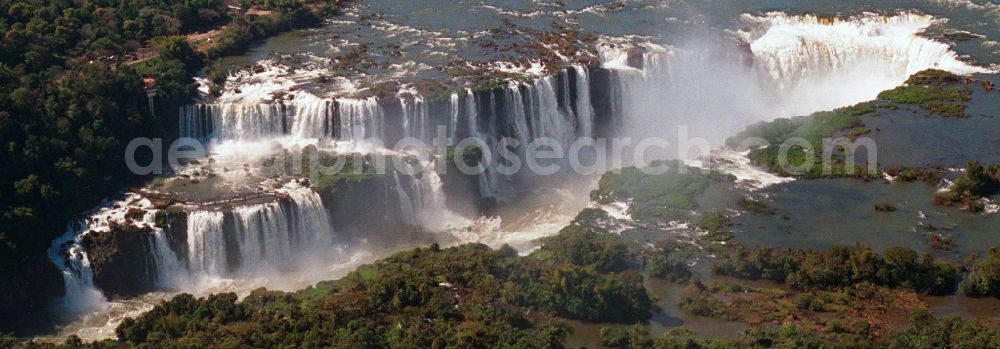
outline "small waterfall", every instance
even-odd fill
[[[383,109],[379,104],[378,99],[374,97],[363,99],[337,99],[337,114],[339,118],[338,129],[338,133],[334,134],[335,138],[344,141],[352,141],[358,143],[365,141],[368,138],[375,138],[384,140],[384,113]]]
[[[468,132],[470,137],[480,137],[478,122],[479,124],[479,118],[477,106],[478,104],[476,94],[470,89],[466,89],[467,94],[466,95],[465,107],[468,120]]]
[[[189,213],[187,232],[188,254],[189,258],[188,263],[191,273],[197,275],[225,275],[229,270],[229,265],[226,253],[225,233],[223,229],[224,214],[220,212],[208,211],[198,211]]]
[[[154,229],[153,234],[150,239],[149,243],[154,255],[152,256],[156,267],[156,282],[158,286],[175,289],[179,287],[184,279],[180,277],[185,275],[185,267],[178,259],[175,252],[171,249],[166,232],[161,229]]]
[[[81,222],[68,224],[66,233],[58,239],[54,240],[48,252],[48,256],[53,263],[62,270],[65,289],[64,297],[61,301],[63,309],[70,313],[76,314],[103,308],[108,304],[104,295],[95,285],[93,281],[93,274],[87,254],[82,245],[82,229],[86,229],[86,225]]]
[[[641,71],[633,69],[611,69],[610,72],[611,81],[608,87],[610,98],[610,112],[612,132],[617,133],[621,133],[626,124],[631,124],[637,113],[635,110],[636,105],[635,92],[644,88],[645,76]]]
[[[529,121],[532,128],[531,140],[545,137],[554,139],[564,146],[569,144],[575,136],[575,127],[568,116],[560,110],[556,90],[554,86],[555,76],[537,79],[529,89],[530,105]]]
[[[497,172],[492,164],[479,164],[482,172],[478,177],[478,186],[480,196],[484,198],[491,198],[495,199],[499,197]],[[471,89],[467,89],[466,94],[465,107],[468,120],[468,132],[470,137],[478,137],[485,142],[490,142],[486,139],[483,139],[479,129],[478,101],[478,97]],[[487,148],[496,149],[496,146],[487,144]]]
[[[417,197],[419,204],[418,216],[422,225],[427,228],[433,231],[443,231],[459,217],[447,208],[446,203],[446,198],[443,190],[443,183],[439,175],[435,170],[434,161],[429,161],[424,164],[419,180],[414,181],[414,192],[420,193]]]
[[[213,109],[209,105],[199,104],[192,104],[179,107],[179,135],[182,137],[189,137],[201,140],[206,140],[210,138],[213,127],[212,122]]]
[[[523,149],[531,141],[532,137],[531,125],[529,123],[525,110],[524,100],[520,90],[521,84],[510,84],[504,90],[504,101],[503,105],[507,106],[506,114],[505,116],[510,127],[514,130],[515,136],[520,143],[519,148]],[[491,93],[491,104],[495,102]]]
[[[457,143],[458,130],[461,107],[460,98],[457,92],[453,92],[449,98],[449,108],[450,114],[448,131],[449,129],[449,138],[448,145],[453,145]]]
[[[428,106],[422,97],[411,97],[413,98],[400,97],[399,100],[402,106],[402,114],[404,137],[410,137],[425,141],[430,141],[430,129],[431,129],[429,117]]]
[[[586,67],[577,65],[572,67],[576,77],[575,91],[576,95],[575,105],[577,122],[578,137],[594,137],[594,112],[592,103],[590,97],[590,84],[589,73]]]
[[[394,173],[395,186],[403,218],[406,219],[408,224],[415,224],[417,215],[416,214],[413,202],[402,184],[398,173]]]
[[[408,170],[409,174],[405,176],[408,182],[401,179],[400,173],[394,173],[395,187],[400,204],[401,211],[408,224],[420,225],[432,231],[443,231],[457,222],[463,222],[468,221],[447,208],[444,186],[439,174],[435,170],[435,160],[421,162],[419,165],[414,165]]]
[[[308,138],[325,138],[331,136],[332,132],[329,129],[332,100],[319,98],[311,94],[298,94],[292,105],[292,110],[291,125],[286,127],[285,133],[301,139]]]
[[[496,94],[492,93],[488,93],[489,97],[488,108],[489,113],[487,116],[485,127],[480,129],[480,134],[494,135],[494,136],[498,135],[497,128],[497,111]]]

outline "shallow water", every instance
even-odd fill
[[[977,85],[972,85],[973,95],[966,108],[967,118],[949,118],[930,113],[916,106],[904,105],[895,110],[880,109],[877,113],[861,117],[862,121],[871,132],[864,135],[875,142],[879,167],[884,169],[898,166],[911,167],[921,167],[940,166],[948,168],[964,167],[967,162],[975,160],[985,163],[1000,162],[1000,153],[995,151],[1000,148],[1000,107],[1000,90],[987,91]],[[857,153],[859,163],[866,163],[868,156],[867,149],[860,148]],[[998,74],[976,75],[988,79],[998,79]]]
[[[958,208],[937,206],[933,202],[933,195],[939,189],[919,182],[889,184],[879,181],[865,183],[851,179],[819,179],[798,181],[776,185],[760,192],[768,197],[763,201],[776,211],[773,215],[745,213],[734,219],[737,240],[744,243],[803,248],[819,249],[837,245],[850,246],[860,243],[879,249],[895,246],[907,247],[919,251],[929,251],[928,240],[931,233],[951,234],[956,240],[958,253],[984,252],[991,245],[1000,244],[1000,215],[993,213],[971,213]],[[898,209],[894,212],[877,212],[873,205],[889,202]]]

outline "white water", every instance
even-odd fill
[[[360,100],[354,99],[342,99],[338,100],[340,123],[340,139],[356,142],[361,142],[367,138],[384,139],[384,133],[383,129],[384,121],[384,112],[375,97]]]
[[[54,241],[48,252],[50,260],[62,269],[65,291],[65,295],[60,302],[61,308],[72,314],[80,314],[88,311],[102,309],[107,307],[107,300],[101,292],[93,283],[93,274],[87,254],[82,245],[81,240],[82,236],[77,228],[70,225],[64,235]]]
[[[479,117],[478,113],[476,96],[471,89],[466,89],[466,101],[465,106],[469,131],[468,132],[470,137],[476,137],[480,136],[479,127],[478,128],[479,121]]]
[[[189,256],[188,260],[190,271],[195,274],[212,275],[224,275],[228,270],[228,262],[226,258],[226,247],[223,226],[224,213],[220,212],[206,211],[197,211],[189,213],[187,230],[188,252]]]
[[[577,93],[577,98],[575,102],[576,110],[576,115],[578,122],[578,131],[580,137],[594,137],[594,115],[593,106],[590,97],[590,84],[589,73],[585,66],[574,66],[573,70],[576,74],[576,83],[575,90]]]
[[[338,99],[320,98],[308,93],[294,93],[294,100],[263,103],[258,101],[242,102],[221,102],[216,104],[194,105],[182,106],[179,111],[179,131],[181,136],[199,139],[211,139],[217,142],[226,141],[258,141],[264,139],[288,136],[300,139],[333,138],[346,141],[361,142],[369,138],[383,139],[384,113],[376,98],[358,99]],[[420,116],[427,117],[425,108]]]
[[[431,126],[430,124],[428,106],[424,99],[420,97],[400,97],[399,100],[402,106],[402,114],[404,137],[409,137],[428,142],[431,138]]]
[[[291,203],[284,205],[276,202],[234,207],[231,212],[233,222],[232,231],[227,231],[224,225],[225,214],[220,211],[193,211],[188,216],[186,252],[189,258],[183,264],[178,260],[176,251],[171,250],[165,231],[154,225],[156,211],[150,202],[132,193],[124,199],[97,210],[83,222],[69,225],[66,235],[54,241],[49,251],[50,259],[63,270],[67,291],[61,302],[61,307],[71,313],[86,313],[106,309],[112,305],[95,286],[89,259],[81,241],[88,233],[96,231],[109,231],[111,222],[130,222],[125,216],[130,209],[144,210],[142,219],[130,223],[152,227],[152,233],[148,245],[155,268],[157,286],[166,289],[185,291],[196,291],[203,289],[206,281],[216,282],[220,279],[241,273],[252,273],[266,269],[292,266],[302,254],[320,249],[326,252],[333,248],[333,231],[328,214],[317,193],[290,182],[283,190],[291,197]],[[230,259],[228,254],[230,250],[236,251],[241,264],[238,268],[229,264]],[[227,242],[227,235],[236,242],[235,247]]]
[[[544,137],[553,138],[563,145],[568,145],[575,137],[575,128],[571,120],[559,107],[554,84],[556,80],[554,76],[537,79],[529,89],[531,112],[528,119],[532,127],[531,140]]]
[[[283,191],[290,195],[291,202],[284,204],[276,202],[234,207],[230,213],[232,221],[231,228],[225,225],[225,213],[214,211],[195,211],[188,216],[188,259],[191,275],[196,282],[256,272],[261,270],[278,269],[297,265],[299,256],[310,252],[328,250],[334,247],[334,231],[328,214],[318,194],[309,189],[290,184]],[[234,258],[239,265],[230,265]],[[235,250],[235,258],[231,255]]]
[[[152,228],[154,236],[148,243],[152,246],[154,251],[158,251],[165,241],[161,229],[151,226],[155,218],[155,213],[150,202],[134,194],[130,194],[120,201],[111,202],[97,208],[88,214],[85,219],[68,223],[66,233],[54,241],[48,251],[48,256],[53,263],[62,270],[66,289],[64,297],[60,300],[61,308],[72,314],[78,314],[107,308],[109,304],[103,294],[96,286],[93,279],[94,275],[88,255],[83,245],[83,239],[92,232],[107,232],[112,222],[136,224],[140,226],[145,225]],[[170,270],[178,265],[176,259],[164,258],[154,258],[156,270]],[[128,210],[139,210],[143,212],[140,220],[136,221],[126,218]]]
[[[612,70],[611,98],[621,102],[612,104],[613,113],[624,123],[622,133],[631,136],[666,136],[673,146],[677,146],[678,126],[685,125],[690,136],[704,138],[713,147],[720,146],[725,137],[734,134],[754,122],[836,108],[874,99],[879,92],[900,85],[913,73],[930,68],[937,68],[961,74],[987,71],[960,61],[947,45],[919,36],[920,32],[935,22],[932,17],[905,13],[895,16],[866,15],[827,23],[813,16],[795,16],[773,13],[762,17],[744,16],[754,29],[737,33],[751,46],[753,63],[749,66],[744,63],[744,56],[751,53],[734,47],[718,47],[695,42],[669,49],[649,44],[645,45],[646,52],[642,54],[642,70],[629,66],[628,48],[604,49],[601,53],[602,66]],[[711,147],[706,147],[694,156],[671,149],[670,157],[693,158],[707,154]]]
[[[749,32],[742,33],[750,44],[754,54],[755,69],[783,94],[782,111],[789,114],[800,114],[852,104],[873,98],[878,92],[900,85],[912,74],[930,68],[940,69],[959,74],[968,74],[988,71],[960,61],[955,53],[945,44],[919,36],[921,32],[935,22],[931,16],[908,13],[892,16],[868,14],[844,20],[838,19],[828,22],[814,16],[791,16],[779,13],[771,13],[764,17],[746,17],[749,21],[758,23],[767,28],[761,35]]]
[[[454,92],[449,96],[449,108],[450,114],[448,130],[449,132],[448,136],[449,138],[448,145],[453,145],[458,142],[457,136],[457,132],[459,120],[461,109],[460,99],[458,93]]]

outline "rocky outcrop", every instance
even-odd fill
[[[140,225],[129,223],[111,222],[108,231],[93,231],[86,234],[83,239],[83,245],[87,252],[94,275],[94,282],[110,299],[135,296],[154,290],[156,280],[155,265],[152,259],[153,254],[148,243],[154,228],[146,224]]]
[[[187,222],[188,214],[185,210],[178,206],[172,206],[156,212],[155,219],[156,227],[163,229],[166,234],[170,249],[175,253],[179,261],[188,261],[187,234]]]
[[[333,226],[337,233],[338,240],[347,241],[363,239],[378,241],[392,239],[391,232],[407,228],[407,217],[403,216],[399,197],[396,191],[394,178],[390,175],[381,175],[362,179],[342,181],[332,188],[321,190],[319,193],[330,215]],[[408,182],[409,178],[401,178],[404,184]]]

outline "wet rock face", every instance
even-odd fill
[[[175,253],[179,261],[188,261],[187,234],[187,223],[188,213],[178,207],[174,206],[161,210],[156,213],[156,226],[163,229],[166,234],[170,249]]]
[[[464,174],[451,162],[446,173],[440,174],[443,185],[443,190],[447,199],[446,205],[448,209],[461,215],[468,217],[473,217],[489,211],[497,205],[496,198],[480,197],[479,180],[477,176]]]
[[[339,238],[346,241],[360,239],[379,240],[391,238],[384,236],[386,232],[398,230],[407,226],[407,222],[400,209],[400,201],[396,191],[393,177],[388,175],[355,181],[346,181],[339,183],[332,189],[320,191],[320,195],[330,215],[333,226]],[[406,178],[400,178],[404,183],[410,179]]]
[[[613,71],[603,68],[592,68],[590,71],[591,81],[589,94],[595,117],[595,134],[601,136],[608,137],[614,135],[614,127],[615,123],[614,119],[612,85],[611,87]]]
[[[87,252],[94,275],[94,283],[111,299],[137,296],[154,290],[155,284],[155,265],[150,258],[153,254],[148,245],[153,229],[147,225],[139,226],[132,224],[111,223],[109,231],[95,231],[87,234],[83,239],[83,245]]]

